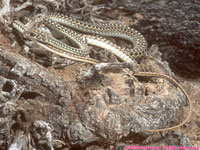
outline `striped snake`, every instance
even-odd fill
[[[142,34],[135,30],[129,27],[126,27],[120,24],[94,24],[77,20],[77,19],[60,14],[54,13],[50,13],[43,18],[42,22],[46,27],[63,35],[78,45],[79,48],[72,47],[60,41],[53,36],[49,33],[35,29],[32,30],[27,28],[24,24],[19,21],[15,20],[13,23],[13,27],[15,28],[27,38],[32,41],[33,41],[41,47],[53,53],[66,58],[77,61],[93,64],[99,64],[100,62],[96,60],[89,57],[89,51],[88,44],[100,47],[105,49],[113,53],[119,58],[124,61],[129,63],[133,62],[135,58],[142,56],[145,54],[147,47],[147,43],[145,39]],[[133,75],[137,76],[148,77],[157,77],[164,78],[170,81],[174,84],[181,89],[181,90],[185,95],[188,101],[189,109],[190,109],[188,115],[185,120],[181,123],[172,127],[161,129],[147,129],[143,131],[156,132],[173,130],[185,124],[190,118],[192,111],[192,106],[191,101],[189,97],[186,92],[180,84],[172,78],[170,76],[158,73],[150,72],[140,72]],[[121,38],[130,41],[133,45],[133,49],[124,48],[120,47],[101,37],[80,34],[74,31],[75,30],[86,33],[90,33],[99,35],[104,36]]]

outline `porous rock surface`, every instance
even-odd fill
[[[177,111],[186,103],[184,95],[169,82],[163,79],[149,80],[152,82],[142,82],[133,76],[133,73],[127,65],[119,63],[104,64],[99,64],[79,73],[76,78],[76,82],[68,81],[64,80],[54,73],[37,64],[31,62],[18,54],[6,51],[1,49],[0,55],[1,59],[1,87],[1,121],[1,143],[6,147],[5,143],[11,146],[12,138],[2,138],[8,134],[15,139],[19,143],[26,145],[27,140],[26,136],[30,135],[30,138],[33,142],[35,147],[48,147],[55,146],[56,140],[62,140],[64,145],[68,144],[72,146],[84,146],[91,143],[99,143],[108,145],[113,144],[134,133],[147,136],[143,129],[154,129],[167,127],[171,121],[175,119]],[[148,58],[144,63],[132,65],[132,67],[138,67],[134,70],[144,70],[164,72],[173,75],[165,63],[159,67],[161,63]],[[20,133],[17,137],[14,133]]]
[[[130,12],[126,15],[132,17],[133,23],[136,20],[138,20],[137,24],[133,26],[143,33],[147,39],[149,45],[154,44],[158,44],[163,54],[163,58],[169,62],[173,70],[178,72],[181,75],[186,75],[192,77],[198,77],[200,74],[200,68],[199,64],[200,60],[200,42],[199,44],[200,36],[200,29],[199,31],[200,23],[199,24],[200,18],[199,12],[200,10],[200,1],[196,0],[156,0],[158,1],[150,0],[120,0],[116,5],[116,7],[123,6],[121,7],[125,10]],[[132,14],[136,14],[138,13],[141,15],[130,15]]]

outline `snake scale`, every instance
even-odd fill
[[[100,47],[106,49],[114,54],[120,59],[128,63],[132,63],[134,59],[145,55],[147,48],[147,44],[146,40],[142,34],[135,30],[129,27],[124,26],[121,24],[114,24],[102,23],[94,24],[82,21],[76,19],[62,14],[54,13],[49,13],[43,18],[42,23],[48,28],[65,36],[78,45],[78,48],[73,47],[66,44],[60,41],[50,34],[36,29],[28,29],[24,24],[17,20],[13,21],[13,27],[15,28],[27,38],[32,41],[37,42],[35,43],[46,50],[58,55],[72,60],[93,64],[99,64],[100,62],[96,60],[89,57],[89,51],[88,44]],[[135,76],[148,77],[157,77],[164,78],[170,81],[174,84],[181,89],[181,90],[185,95],[188,101],[189,108],[189,112],[185,120],[181,123],[172,127],[161,129],[147,129],[143,131],[156,132],[173,130],[185,124],[190,118],[192,111],[192,106],[191,101],[188,95],[181,85],[170,76],[158,73],[150,72],[140,72],[134,74]],[[80,34],[73,30],[81,31],[79,32],[84,33],[88,33],[93,34],[110,37],[115,37],[124,39],[130,41],[134,47],[131,49],[127,48],[123,48],[114,44],[102,37],[95,36],[86,34]]]

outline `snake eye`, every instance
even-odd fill
[[[35,37],[36,35],[36,34],[31,32],[30,35],[31,37]]]

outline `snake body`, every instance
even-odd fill
[[[71,17],[66,16],[66,15],[55,13],[49,13],[46,18],[50,19],[55,22],[57,22],[65,26],[67,26],[79,31],[89,33],[93,33],[99,35],[105,36],[122,38],[128,40],[134,45],[133,49],[123,48],[120,47],[121,51],[125,51],[129,52],[132,57],[135,58],[142,56],[146,51],[147,47],[147,43],[146,40],[142,34],[132,28],[124,26],[121,24],[110,24],[106,23],[102,24],[94,24],[86,22],[81,21]]]
[[[13,23],[13,27],[18,30],[18,31],[24,35],[24,37],[35,42],[36,42],[36,44],[45,49],[55,54],[65,58],[71,59],[71,60],[83,62],[92,64],[96,64],[100,63],[100,62],[96,60],[89,57],[85,56],[82,54],[81,56],[76,54],[81,50],[79,50],[67,45],[54,38],[54,37],[49,35],[46,33],[40,31],[34,32],[28,30],[23,23],[17,20],[16,19]]]
[[[100,37],[89,35],[80,35],[76,36],[76,33],[77,34],[76,32],[72,33],[69,35],[69,32],[66,32],[66,28],[58,23],[53,21],[50,19],[46,17],[43,22],[44,24],[50,28],[55,30],[60,33],[68,37],[68,36],[71,36],[71,39],[76,43],[78,43],[81,45],[83,45],[82,43],[83,43],[86,44],[83,42],[81,43],[77,41],[79,40],[73,40],[77,37],[80,39],[85,38],[86,42],[87,40],[87,44],[88,44],[103,48],[115,54],[117,57],[126,62],[133,62],[133,61],[132,57],[127,49],[123,49],[120,47],[114,44],[102,37]],[[78,55],[85,56],[85,51],[78,51],[70,50],[72,51]],[[53,42],[48,42],[53,46]],[[57,47],[62,49],[64,48],[62,47]]]
[[[42,22],[49,28],[67,37],[79,46],[79,48],[75,48],[68,45],[54,38],[51,34],[34,29],[33,31],[26,28],[24,24],[17,20],[13,22],[13,27],[15,28],[27,38],[30,40],[34,41],[41,47],[57,55],[77,61],[93,64],[97,64],[101,62],[96,60],[89,57],[89,52],[87,44],[98,46],[108,50],[113,53],[122,60],[129,63],[133,62],[133,59],[142,56],[146,53],[147,43],[145,39],[142,34],[135,30],[131,28],[118,24],[93,24],[77,20],[73,18],[60,14],[55,13],[51,13],[44,17]],[[159,77],[164,78],[170,81],[180,88],[185,95],[188,101],[189,109],[190,109],[187,118],[181,123],[172,127],[161,129],[147,129],[143,131],[155,132],[173,130],[183,125],[190,119],[192,107],[191,101],[189,97],[181,85],[169,76],[157,73],[149,72],[141,72],[134,74],[135,76],[146,77]],[[92,33],[105,36],[122,38],[130,41],[133,45],[133,49],[123,48],[118,46],[110,42],[103,38],[90,35],[85,35],[79,34],[71,29],[79,30],[78,31],[89,33]],[[73,29],[66,28],[65,26],[72,28]]]

